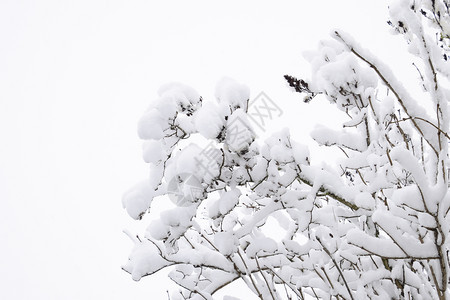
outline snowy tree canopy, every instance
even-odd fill
[[[338,30],[331,32],[332,39],[321,42],[318,49],[308,56],[312,69],[311,79],[299,79],[287,75],[286,80],[293,91],[303,94],[306,103],[322,97],[347,115],[347,120],[340,129],[317,127],[311,134],[318,143],[336,150],[343,155],[335,167],[314,162],[306,146],[292,140],[287,128],[262,141],[257,138],[249,116],[249,88],[230,79],[218,82],[215,99],[204,99],[193,89],[181,84],[170,84],[160,88],[159,97],[139,120],[139,137],[144,140],[143,157],[150,167],[150,178],[124,194],[123,204],[130,216],[138,221],[147,213],[152,214],[151,205],[155,198],[171,198],[172,207],[154,218],[142,237],[130,235],[135,245],[124,268],[135,281],[171,266],[170,279],[181,287],[172,293],[169,299],[213,299],[213,294],[236,280],[242,280],[253,293],[262,299],[450,299],[449,239],[450,199],[448,176],[449,113],[448,109],[450,69],[448,63],[450,36],[449,2],[445,1],[400,0],[392,2],[389,8],[392,33],[404,36],[422,93],[412,94],[385,64],[346,34]],[[268,233],[274,226],[279,230],[277,238]]]

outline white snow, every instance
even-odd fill
[[[246,111],[247,109],[248,101],[250,97],[250,90],[247,86],[243,85],[228,77],[224,77],[218,82],[216,86],[215,95],[219,103],[223,104],[229,107],[233,110],[240,108]]]
[[[136,185],[125,193],[122,198],[122,203],[124,208],[126,208],[128,214],[134,219],[140,219],[143,213],[149,208],[152,201],[156,194],[154,190],[150,184],[146,180]]]

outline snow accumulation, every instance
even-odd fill
[[[314,162],[308,147],[292,140],[288,129],[283,129],[264,140],[258,139],[249,117],[249,88],[228,78],[221,80],[216,87],[215,99],[203,99],[194,89],[178,83],[165,85],[159,91],[159,99],[152,104],[139,121],[138,134],[144,140],[143,157],[150,168],[150,179],[131,189],[123,196],[123,204],[131,218],[138,219],[148,213],[152,218],[144,236],[133,238],[134,247],[124,268],[135,281],[171,265],[172,270],[169,276],[182,290],[171,295],[172,299],[212,299],[216,291],[239,280],[262,299],[318,298],[365,299],[435,299],[449,297],[449,218],[450,197],[448,185],[448,92],[438,84],[436,72],[447,77],[442,60],[443,47],[438,46],[422,27],[421,18],[427,14],[410,6],[410,1],[402,0],[391,6],[392,27],[410,43],[411,55],[422,61],[424,91],[432,105],[424,105],[412,96],[389,67],[345,33],[333,30],[331,40],[321,42],[318,50],[305,54],[312,66],[311,80],[297,82],[309,98],[326,99],[349,118],[339,128],[316,127],[310,135],[320,144],[335,149],[340,156],[337,162]],[[152,214],[152,200],[169,195],[174,205],[157,216]],[[450,26],[445,21],[436,31]],[[429,13],[433,6],[422,6]],[[277,225],[277,234],[269,229]],[[291,86],[296,84],[295,78],[291,78]],[[238,299],[226,295],[227,300]]]

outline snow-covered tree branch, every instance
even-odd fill
[[[305,95],[305,102],[327,100],[349,117],[340,130],[318,127],[310,134],[318,143],[336,150],[342,157],[335,167],[316,164],[307,147],[294,141],[286,128],[264,141],[258,140],[250,121],[248,88],[227,78],[218,83],[215,100],[204,99],[191,88],[178,83],[161,87],[158,98],[139,121],[139,135],[144,141],[144,160],[150,165],[151,177],[125,194],[122,202],[130,216],[138,220],[152,214],[151,207],[153,199],[172,199],[171,208],[154,217],[142,238],[129,234],[135,245],[124,268],[135,281],[168,267],[172,268],[169,278],[181,287],[169,299],[213,299],[214,293],[237,280],[242,280],[251,292],[263,299],[450,299],[449,235],[450,231],[449,154],[449,91],[450,70],[447,62],[450,42],[449,3],[445,0],[399,0],[390,5],[390,22],[393,33],[402,35],[407,43],[411,60],[416,69],[422,92],[412,94],[388,66],[345,33],[338,30],[332,32],[332,39],[321,42],[318,49],[308,56],[312,69],[311,79],[300,79],[286,75],[287,82],[294,91]],[[278,239],[268,233],[274,225],[279,229]]]

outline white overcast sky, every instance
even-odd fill
[[[253,96],[264,90],[286,113],[273,126],[288,126],[300,136],[317,120],[328,118],[317,109],[315,115],[300,103],[300,95],[293,94],[286,87],[282,77],[286,73],[296,75],[309,74],[308,66],[302,60],[302,51],[316,49],[318,40],[327,38],[330,28],[342,28],[356,37],[362,44],[383,56],[389,56],[392,46],[387,37],[387,4],[379,0],[327,1],[142,1],[44,1],[1,0],[0,6],[0,299],[165,299],[166,282],[157,277],[148,277],[137,283],[119,268],[126,260],[132,244],[122,232],[124,228],[144,230],[145,224],[136,226],[121,207],[121,196],[130,186],[147,177],[147,167],[142,160],[140,144],[136,132],[137,120],[154,98],[160,85],[172,81],[187,83],[195,88],[206,98],[213,96],[215,83],[224,75],[249,85]]]

